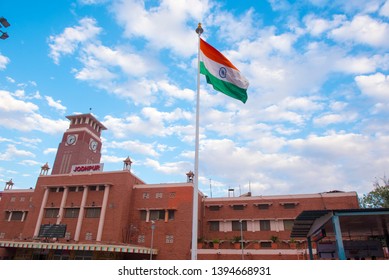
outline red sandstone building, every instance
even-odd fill
[[[13,189],[12,181],[6,183],[4,191],[0,195],[0,259],[191,259],[191,241],[193,190],[192,173],[188,173],[186,182],[169,184],[147,184],[131,172],[131,160],[126,158],[122,170],[114,171],[104,171],[101,161],[101,132],[106,129],[91,113],[66,117],[70,120],[70,125],[64,134],[50,175],[48,163],[43,166],[34,189],[20,190]],[[198,259],[307,259],[307,245],[304,239],[294,240],[289,236],[295,219],[303,210],[338,209],[349,209],[358,208],[358,198],[356,192],[329,192],[317,194],[266,196],[252,196],[248,194],[240,197],[208,198],[199,193],[199,216],[198,227],[199,245],[197,253]]]

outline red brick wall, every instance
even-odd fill
[[[137,245],[149,247],[151,244],[151,222],[147,222],[140,219],[140,209],[175,209],[175,213],[174,220],[165,221],[161,220],[155,221],[154,242],[153,248],[159,249],[157,259],[190,259],[191,238],[192,226],[192,210],[193,198],[192,200],[193,189],[192,184],[175,185],[175,186],[160,184],[162,185],[153,185],[149,186],[145,185],[134,188],[132,214],[130,224],[136,227],[136,232],[133,237],[134,242],[137,243],[137,239],[139,235],[144,235],[145,239],[144,242]],[[166,243],[166,235],[172,235],[174,239],[173,243]],[[149,196],[148,200],[143,198],[143,194],[147,192]],[[156,193],[162,193],[162,198],[156,198]],[[171,196],[174,192],[174,197]]]
[[[5,233],[4,239],[17,239],[20,237],[24,238],[23,231],[24,227],[26,223],[26,220],[30,219],[32,209],[32,204],[31,200],[33,195],[33,190],[10,190],[2,192],[2,198],[0,202],[0,233]],[[19,211],[29,211],[24,221],[10,221],[6,220],[6,213],[8,210]]]
[[[215,220],[227,221],[240,219],[250,221],[254,220],[257,224],[259,220],[294,220],[303,210],[339,209],[359,208],[357,194],[353,193],[329,193],[306,195],[302,195],[255,197],[216,198],[205,198],[204,205],[203,236],[207,240],[212,240],[216,238],[226,240],[230,240],[235,236],[240,235],[240,231],[210,231],[209,225],[209,221]],[[244,239],[251,240],[269,240],[271,235],[276,235],[281,239],[290,240],[290,231],[250,231],[248,230],[244,232]],[[260,210],[255,204],[259,203],[270,203],[269,209],[265,210]],[[297,203],[294,209],[286,209],[282,204],[288,202]],[[234,204],[245,204],[244,210],[235,210],[230,206]],[[222,205],[219,211],[210,211],[210,205]]]

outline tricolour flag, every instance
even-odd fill
[[[246,78],[242,76],[240,72],[226,57],[213,47],[200,38],[200,73],[206,76],[207,83],[212,84],[213,88],[233,98],[240,100],[244,103],[247,101],[247,90],[249,83]]]

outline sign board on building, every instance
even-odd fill
[[[71,169],[72,174],[73,173],[88,172],[102,172],[104,164],[103,163],[100,163],[96,164],[89,164],[73,165]]]
[[[67,226],[66,224],[45,224],[41,225],[38,236],[40,237],[53,238],[61,238],[65,237],[66,230]]]

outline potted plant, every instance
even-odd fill
[[[197,247],[198,249],[202,249],[204,244],[204,238],[203,237],[199,237],[197,241]]]
[[[276,236],[272,235],[270,238],[270,239],[272,242],[272,248],[278,248],[278,243],[279,239],[278,236]]]
[[[213,246],[214,249],[219,249],[220,241],[219,239],[214,239],[212,240]]]
[[[296,242],[297,241],[293,238],[292,237],[289,241],[289,247],[292,249],[296,249],[296,244],[297,246]]]
[[[241,247],[241,243],[240,245],[241,241],[241,236],[234,236],[232,240],[232,242],[234,246],[235,249],[240,249]]]

